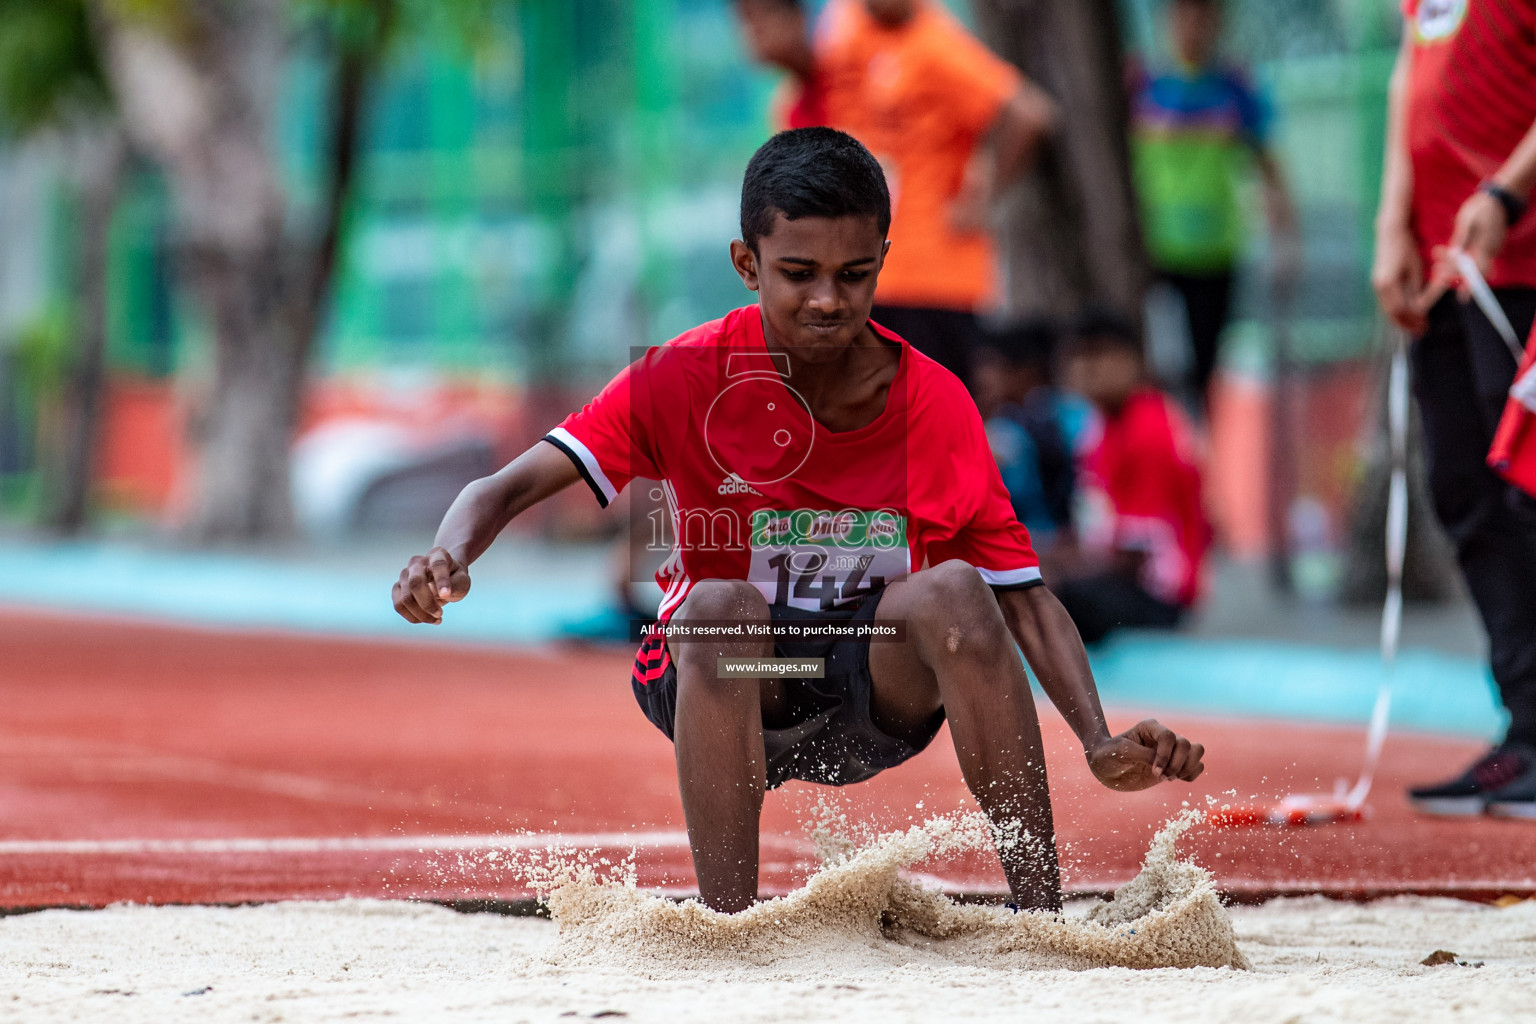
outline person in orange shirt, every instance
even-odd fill
[[[1042,90],[972,36],[936,0],[831,0],[817,29],[814,50],[828,123],[857,137],[879,158],[890,184],[894,205],[890,252],[882,271],[873,318],[970,383],[971,352],[977,333],[976,312],[994,300],[996,268],[987,219],[993,200],[1021,171],[1056,121],[1055,106]]]

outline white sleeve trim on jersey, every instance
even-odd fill
[[[1042,578],[1041,570],[1037,567],[1031,567],[1009,570],[993,570],[980,567],[976,567],[979,573],[987,584],[993,586],[1010,586],[1038,581]]]
[[[577,457],[586,471],[590,483],[600,490],[604,500],[604,505],[613,501],[618,493],[603,471],[594,455],[586,445],[563,427],[556,427],[548,432],[546,436],[557,441],[571,454]]]

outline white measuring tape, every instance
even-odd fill
[[[1518,366],[1523,360],[1524,350],[1511,323],[1481,272],[1476,262],[1465,250],[1455,249],[1451,253],[1452,259],[1468,287],[1474,302],[1489,321],[1509,349]]]
[[[1409,407],[1409,379],[1406,338],[1399,337],[1394,347],[1388,386],[1388,418],[1391,466],[1386,525],[1386,561],[1388,585],[1381,623],[1380,640],[1384,677],[1376,698],[1368,730],[1366,759],[1360,776],[1345,798],[1345,806],[1353,812],[1360,809],[1369,793],[1388,731],[1392,695],[1391,680],[1400,641],[1403,607],[1402,578],[1405,559],[1408,521],[1408,497],[1406,472]]]
[[[1517,335],[1491,288],[1483,277],[1474,259],[1464,251],[1459,249],[1452,252],[1452,258],[1468,286],[1474,302],[1493,326],[1512,354],[1518,367],[1523,362],[1524,352]],[[1536,414],[1536,365],[1518,377],[1510,388],[1510,395],[1528,410]]]

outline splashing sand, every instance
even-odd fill
[[[1108,902],[1079,917],[960,904],[901,877],[903,871],[933,858],[992,847],[993,829],[981,814],[937,817],[855,848],[838,842],[823,829],[816,836],[823,863],[802,888],[734,915],[720,914],[693,900],[677,903],[637,890],[632,873],[565,850],[527,859],[520,868],[532,887],[544,895],[559,932],[549,960],[570,967],[617,967],[642,963],[650,971],[688,971],[723,960],[760,966],[814,962],[832,965],[846,961],[847,954],[891,944],[923,947],[945,958],[994,965],[1006,959],[1015,968],[1162,967],[1248,967],[1208,871],[1176,857],[1176,839],[1204,816],[1192,809],[1166,825],[1154,838],[1141,872]]]

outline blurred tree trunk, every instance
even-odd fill
[[[1009,313],[1071,314],[1088,302],[1105,302],[1139,321],[1148,275],[1130,172],[1127,102],[1119,20],[1114,0],[976,0],[974,7],[983,40],[1054,96],[1063,112],[1059,132],[1011,206],[1000,240],[1004,260]]]
[[[245,540],[286,535],[293,527],[288,478],[288,446],[296,421],[306,345],[298,335],[289,309],[292,269],[284,232],[287,209],[272,143],[276,83],[285,53],[287,15],[282,0],[196,0],[157,8],[153,16],[126,5],[102,4],[100,22],[109,72],[130,136],[166,172],[174,206],[178,276],[201,305],[213,335],[212,387],[194,429],[200,460],[190,530],[197,540]]]
[[[322,320],[330,297],[355,178],[365,101],[372,78],[397,21],[397,6],[393,0],[379,0],[374,5],[379,16],[369,45],[340,46],[331,85],[328,163],[326,169],[319,226],[314,250],[309,254],[303,289],[296,297],[297,331],[311,346],[323,325]]]
[[[295,528],[289,481],[290,446],[299,421],[308,364],[334,274],[346,201],[353,178],[361,105],[375,52],[345,50],[333,80],[331,150],[318,223],[304,240],[294,238],[274,140],[278,88],[294,26],[287,0],[179,0],[152,9],[100,2],[96,21],[129,136],[163,168],[171,187],[176,221],[178,276],[203,309],[213,336],[212,384],[192,430],[200,455],[189,533],[196,541],[250,541],[288,537]],[[379,7],[392,15],[394,4],[380,1]]]
[[[56,492],[48,516],[49,526],[66,535],[77,534],[86,526],[102,408],[108,317],[108,267],[110,230],[129,154],[128,143],[120,125],[115,120],[77,134],[73,147],[81,194],[80,233],[77,287],[79,317],[75,330],[75,347],[65,384],[61,447],[56,480]]]

